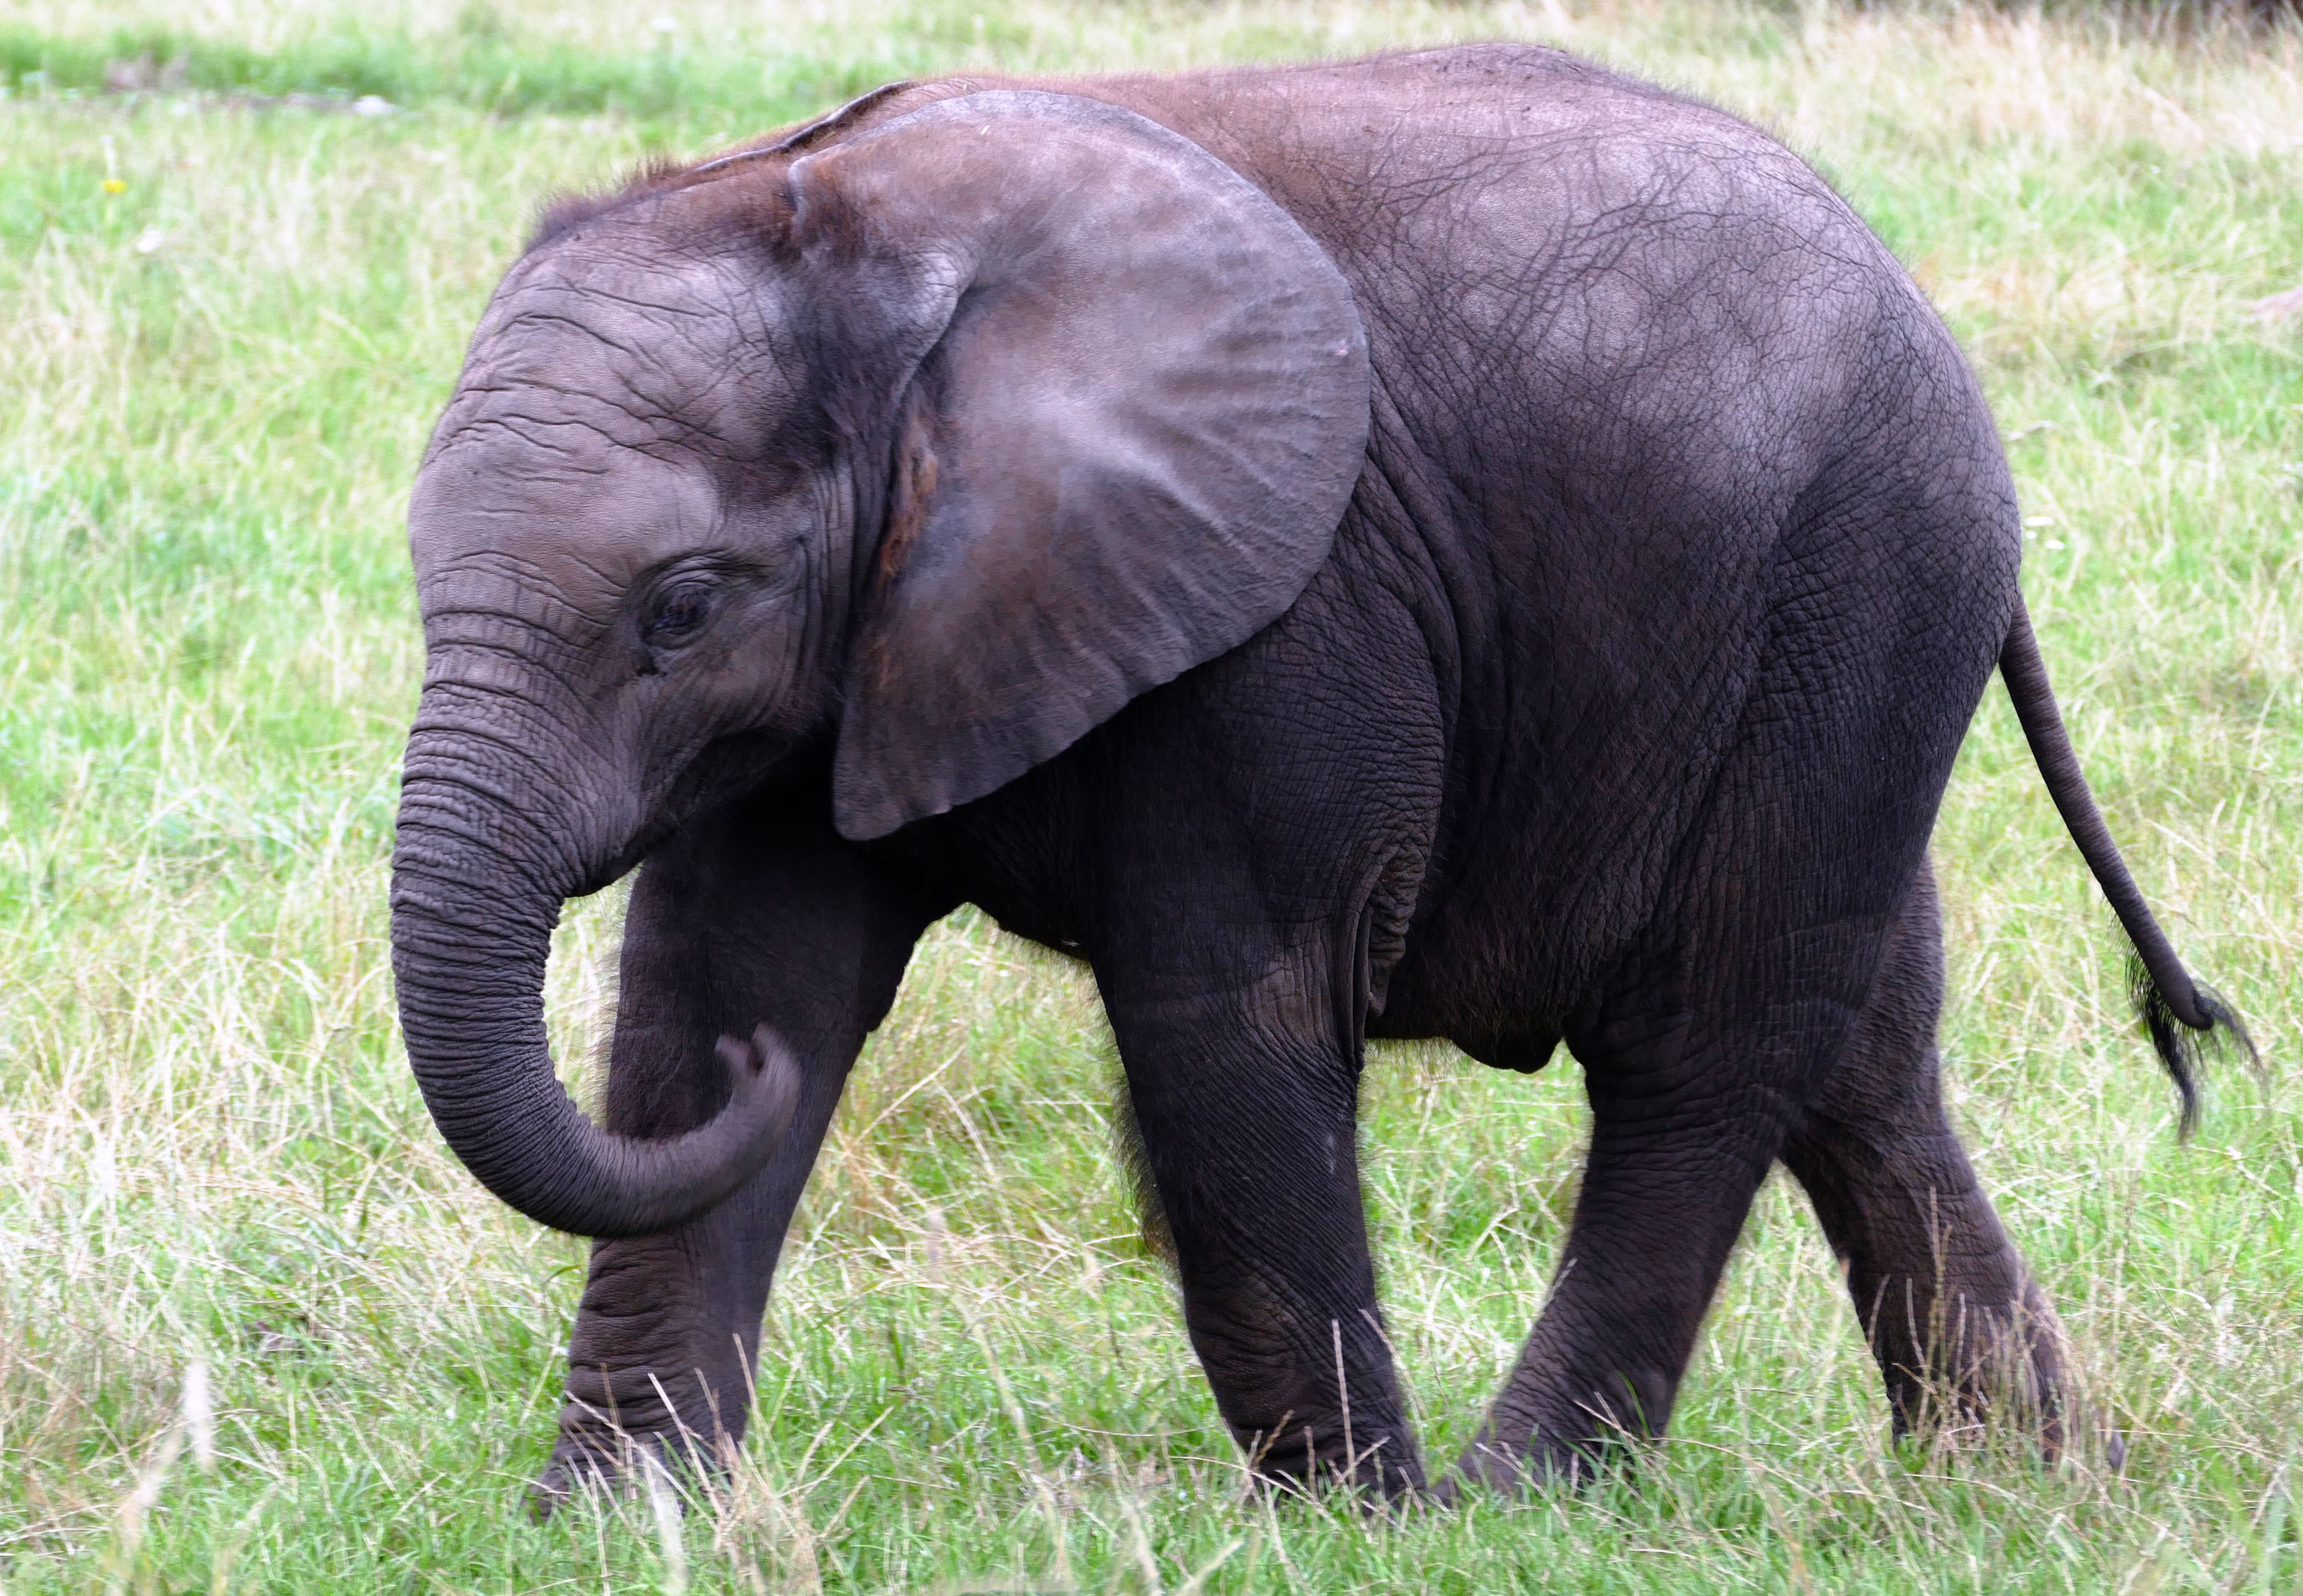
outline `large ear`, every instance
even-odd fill
[[[1370,399],[1364,334],[1346,282],[1320,246],[1263,192],[1200,147],[1131,112],[1075,96],[993,90],[938,102],[793,165],[794,236],[827,297],[863,295],[887,325],[851,348],[899,383],[889,513],[856,634],[834,768],[836,819],[845,836],[866,840],[988,793],[1067,747],[1143,692],[1241,644],[1293,604],[1326,556],[1363,461]]]

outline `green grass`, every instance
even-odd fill
[[[2303,1127],[2288,1061],[2303,1006],[2303,328],[2252,318],[2250,302],[2303,282],[2303,41],[2001,14],[1646,3],[887,6],[267,4],[233,13],[122,0],[75,32],[20,0],[0,5],[0,1589],[22,1592],[1039,1589],[2051,1592],[2303,1592]],[[2172,1098],[2120,1001],[2119,944],[1995,693],[1975,730],[1938,832],[1953,974],[1944,1040],[1958,1114],[2007,1220],[2059,1303],[2098,1400],[2132,1440],[2125,1475],[1990,1453],[1898,1452],[1831,1261],[1795,1190],[1769,1187],[1710,1322],[1670,1441],[1634,1488],[1379,1524],[1325,1507],[1250,1503],[1158,1266],[1142,1254],[1105,1128],[1112,1061],[1089,991],[967,915],[934,931],[857,1072],[778,1281],[754,1436],[731,1485],[666,1537],[645,1500],[529,1525],[519,1493],[547,1447],[583,1249],[510,1216],[469,1182],[430,1130],[399,1054],[382,938],[395,764],[421,663],[400,524],[410,470],[483,298],[545,194],[753,131],[904,72],[1188,65],[1500,34],[1550,39],[1694,90],[1767,122],[1824,167],[1915,270],[1975,358],[2004,426],[2034,528],[2026,582],[2078,744],[2136,868],[2187,953],[2253,1022],[2271,1070],[2221,1077],[2201,1138],[2175,1144]],[[1390,1324],[1434,1455],[1465,1437],[1534,1313],[1572,1197],[1583,1123],[1572,1062],[1527,1081],[1429,1049],[1375,1058],[1364,1132]],[[607,1007],[612,893],[570,915],[550,987],[561,1056],[587,1058]],[[143,52],[186,61],[181,93],[105,96],[104,65]],[[184,1447],[187,1371],[211,1389],[214,1421]],[[365,93],[402,107],[372,118],[330,109]]]

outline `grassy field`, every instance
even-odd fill
[[[63,35],[49,5],[0,4],[0,1588],[5,1591],[1283,1590],[2303,1592],[2303,1102],[2289,1068],[2303,1010],[2303,321],[2251,317],[2252,302],[2303,283],[2303,39],[1981,13],[1566,0],[1547,4],[825,4],[374,5],[113,0]],[[544,1456],[583,1253],[484,1195],[432,1133],[398,1050],[383,934],[395,766],[421,663],[400,522],[411,468],[482,300],[544,195],[789,119],[888,76],[971,65],[1060,69],[1294,57],[1496,35],[1556,42],[1715,99],[1776,130],[1837,182],[1934,294],[1979,367],[2011,444],[2032,533],[2025,582],[2075,737],[2133,865],[2187,954],[2253,1022],[2269,1075],[2220,1077],[2202,1136],[2178,1147],[2170,1094],[2120,1001],[2120,943],[1994,691],[1971,738],[1938,833],[1953,975],[1944,1040],[1960,1122],[2131,1449],[2127,1470],[1890,1448],[1874,1372],[1804,1200],[1772,1184],[1709,1323],[1675,1428],[1638,1487],[1378,1524],[1323,1507],[1250,1502],[1158,1265],[1142,1254],[1105,1126],[1113,1061],[1089,990],[966,914],[935,930],[857,1072],[777,1285],[753,1439],[734,1481],[684,1518],[644,1500],[531,1525],[519,1490]],[[1390,1324],[1433,1453],[1461,1444],[1526,1330],[1561,1237],[1584,1130],[1573,1062],[1523,1080],[1435,1050],[1393,1050],[1371,1061],[1364,1135]],[[550,989],[561,1057],[586,1059],[603,1018],[617,907],[610,893],[570,913]]]

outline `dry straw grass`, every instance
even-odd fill
[[[2010,437],[2034,528],[2028,584],[2079,746],[2138,871],[2185,949],[2251,1018],[2273,1070],[2224,1077],[2202,1140],[2177,1150],[2169,1097],[2122,1012],[2114,936],[1995,697],[1981,717],[1938,833],[1954,972],[1945,1043],[1959,1111],[2008,1220],[2057,1297],[2104,1407],[2132,1440],[2126,1477],[1981,1451],[1897,1454],[1831,1262],[1795,1192],[1771,1187],[1711,1322],[1673,1441],[1639,1489],[1394,1527],[1248,1504],[1108,1148],[1109,1045],[1080,977],[963,916],[924,943],[897,1011],[868,1048],[789,1249],[771,1319],[754,1444],[682,1528],[640,1498],[536,1530],[513,1507],[546,1436],[582,1249],[510,1218],[461,1175],[426,1125],[397,1051],[381,936],[393,763],[420,664],[397,529],[409,468],[481,299],[543,193],[602,180],[650,148],[696,148],[806,107],[719,98],[658,120],[491,116],[446,103],[387,119],[32,97],[0,107],[0,557],[10,607],[0,678],[0,1585],[21,1590],[715,1588],[1359,1588],[2293,1590],[2291,1479],[2303,1405],[2303,1248],[2290,1051],[2302,988],[2303,325],[2247,314],[2303,279],[2303,54],[2297,38],[1979,11],[1313,4],[924,9],[688,6],[626,4],[482,13],[443,3],[363,12],[358,25],[415,56],[484,22],[526,48],[778,53],[840,63],[1169,65],[1500,34],[1554,40],[1696,90],[1767,123],[1822,164],[1918,271],[1977,359]],[[1366,1136],[1392,1330],[1435,1451],[1460,1440],[1534,1312],[1572,1195],[1582,1127],[1572,1063],[1525,1082],[1431,1049],[1387,1051],[1370,1071]],[[109,8],[106,19],[281,53],[351,24],[321,4]],[[562,1058],[586,1059],[607,1002],[614,895],[570,914],[550,989]],[[7,5],[0,25],[54,26],[47,8]]]

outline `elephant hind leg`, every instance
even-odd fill
[[[1593,1091],[1594,1128],[1581,1195],[1549,1300],[1479,1435],[1455,1466],[1464,1478],[1507,1491],[1546,1482],[1582,1482],[1630,1456],[1624,1444],[1664,1433],[1703,1317],[1751,1203],[1780,1145],[1781,1126],[1764,1102],[1734,1102],[1683,1091],[1648,1113],[1602,1091]]]
[[[1887,1388],[1898,1434],[1974,1426],[1988,1416],[2034,1429],[2051,1457],[2063,1441],[2063,1342],[2055,1313],[2006,1236],[1945,1116],[1935,1035],[1944,983],[1939,917],[1932,873],[1922,864],[1851,1044],[1783,1150],[1783,1161],[1804,1186],[1846,1275],[1848,1287]]]

